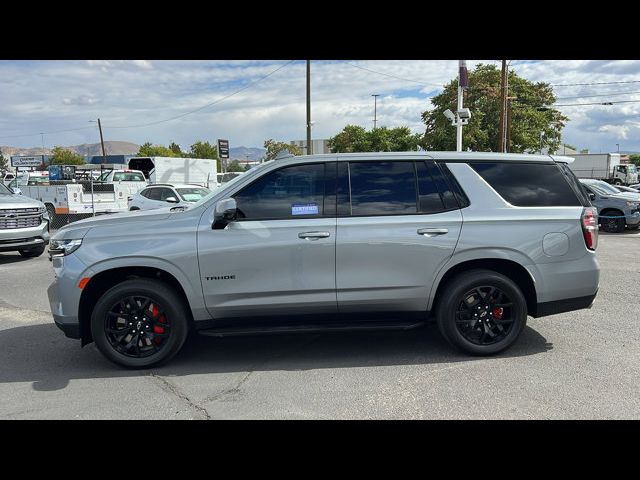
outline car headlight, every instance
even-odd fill
[[[68,255],[78,249],[82,243],[82,239],[71,239],[67,240],[50,240],[49,253],[52,256],[64,256]]]
[[[636,202],[628,201],[627,200],[626,205],[633,208],[638,208],[636,207],[640,206],[640,202]]]
[[[49,214],[46,208],[45,207],[41,207],[39,208],[39,212],[42,216],[42,218],[49,221],[50,219]]]

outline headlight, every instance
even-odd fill
[[[52,256],[64,256],[68,255],[78,249],[82,243],[82,239],[77,239],[73,240],[50,240],[49,253]]]
[[[46,208],[44,207],[40,207],[39,210],[39,212],[45,220],[50,220],[49,214]]]
[[[640,202],[634,202],[628,201],[627,200],[626,205],[630,207],[637,208],[640,204]]]

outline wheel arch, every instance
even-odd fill
[[[135,278],[146,278],[159,280],[168,285],[179,295],[187,308],[189,326],[193,325],[193,316],[190,302],[183,286],[174,275],[167,271],[158,267],[142,266],[128,266],[124,267],[116,267],[103,270],[91,277],[90,281],[84,287],[79,301],[78,316],[82,346],[92,342],[91,330],[90,325],[93,308],[100,297],[107,291],[114,286],[127,280]]]
[[[506,276],[515,282],[522,292],[526,300],[528,315],[535,316],[537,313],[537,307],[538,299],[535,281],[531,273],[523,266],[514,260],[502,258],[482,258],[462,261],[449,267],[441,277],[437,284],[435,292],[431,297],[431,303],[428,311],[435,312],[437,308],[438,302],[447,283],[459,274],[472,269],[482,269],[494,271]]]

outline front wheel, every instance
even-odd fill
[[[526,324],[527,316],[526,300],[517,284],[502,274],[488,270],[473,270],[450,280],[445,286],[437,307],[437,320],[440,331],[447,341],[462,351],[474,355],[491,355],[507,349],[515,342]]]
[[[43,244],[42,246],[34,248],[22,250],[19,250],[20,255],[26,258],[33,258],[41,256],[44,252],[45,251],[45,247]]]
[[[154,279],[133,279],[121,283],[108,290],[96,303],[91,319],[91,332],[96,345],[103,355],[116,364],[129,368],[147,368],[158,365],[169,360],[179,351],[187,337],[188,329],[188,316],[187,307],[179,296],[164,283]]]
[[[600,223],[603,231],[610,233],[620,233],[624,231],[626,222],[624,218],[620,216],[612,214],[610,211],[609,215],[601,217]]]

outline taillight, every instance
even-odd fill
[[[596,250],[598,239],[598,220],[597,209],[594,207],[584,207],[581,218],[581,223],[586,247],[590,250]]]

